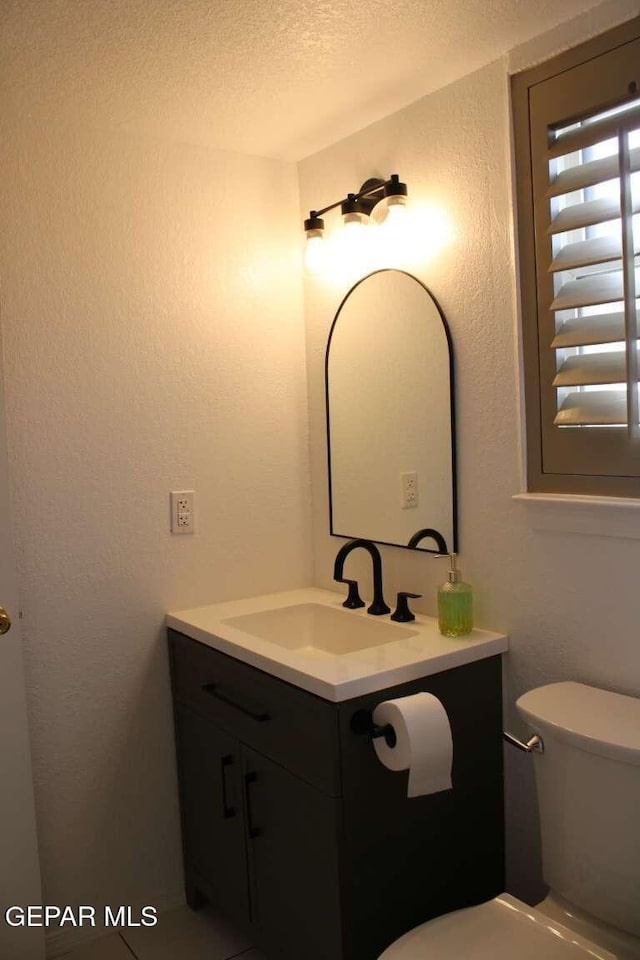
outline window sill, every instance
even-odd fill
[[[596,497],[574,495],[521,493],[513,496],[514,500],[523,504],[534,529],[547,531],[630,539],[640,539],[640,499]]]

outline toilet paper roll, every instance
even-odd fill
[[[452,789],[451,775],[453,745],[449,719],[441,702],[434,696],[424,691],[413,695],[382,702],[374,710],[372,716],[373,722],[378,725],[391,724],[396,734],[396,746],[390,747],[382,737],[374,739],[375,751],[381,763],[392,771],[409,770],[407,797],[414,797]]]

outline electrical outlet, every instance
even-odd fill
[[[418,507],[418,492],[417,471],[408,471],[400,474],[400,480],[401,494],[400,505],[402,509],[411,509]]]
[[[170,529],[173,534],[181,534],[194,533],[195,527],[194,505],[195,497],[195,491],[170,491],[171,517]]]

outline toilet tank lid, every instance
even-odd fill
[[[536,688],[524,694],[517,700],[516,705],[531,726],[544,737],[544,731],[580,749],[623,762],[640,765],[640,699],[604,690],[575,682],[560,682]]]

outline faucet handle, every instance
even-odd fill
[[[339,578],[338,582],[344,583],[348,585],[348,598],[342,603],[343,607],[351,609],[355,609],[366,606],[365,605],[364,601],[360,598],[358,590],[358,581],[344,578]]]
[[[397,597],[397,605],[395,610],[389,619],[399,622],[407,622],[415,620],[415,616],[409,608],[408,599],[416,599],[422,596],[414,593],[406,592],[398,592]]]

